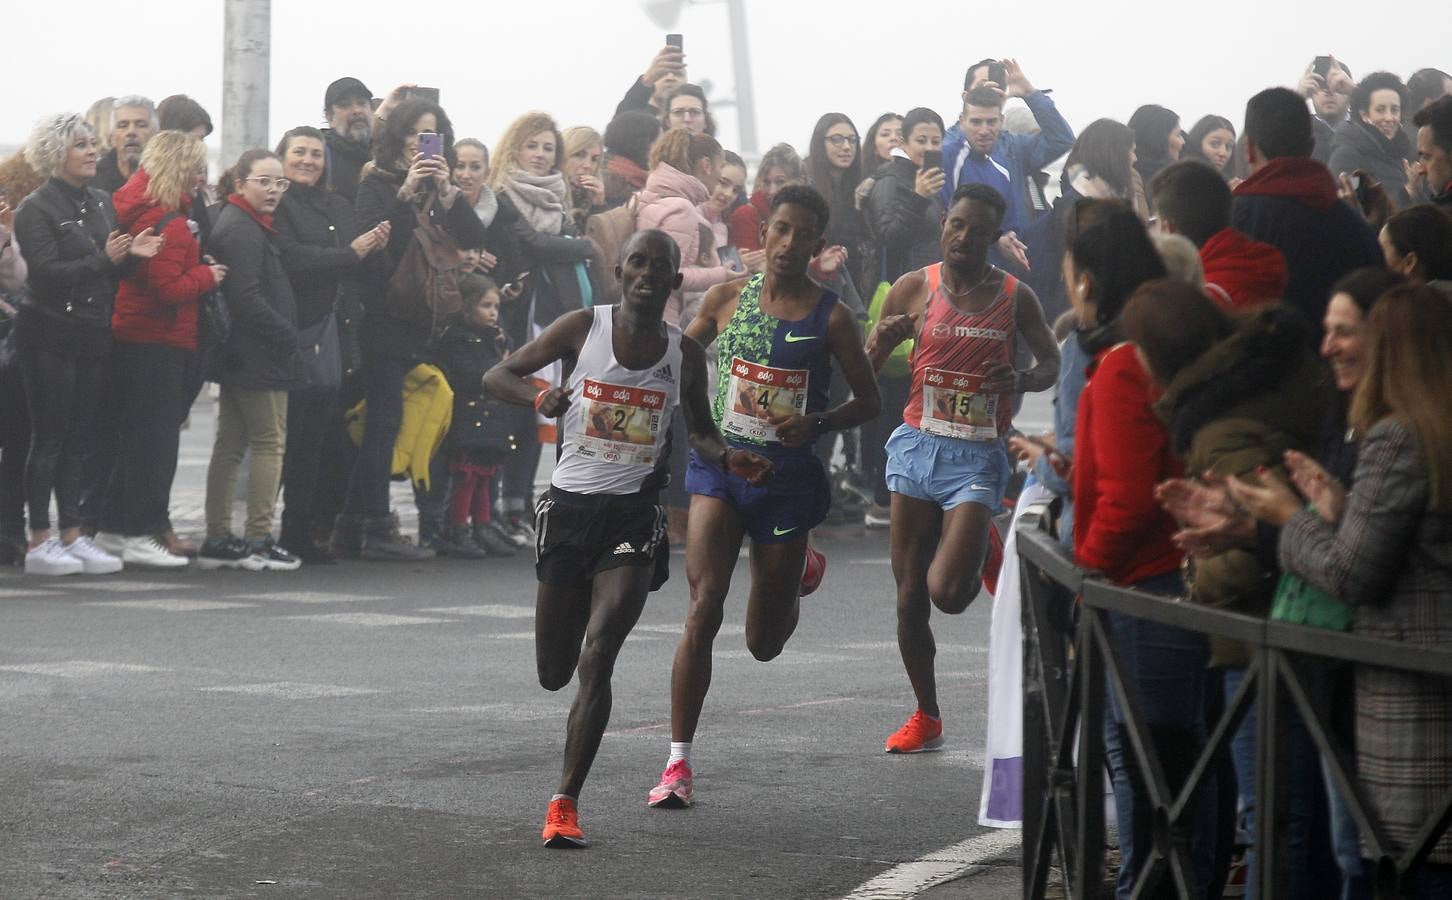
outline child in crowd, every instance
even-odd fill
[[[456,322],[448,327],[440,337],[437,358],[454,393],[454,409],[447,447],[452,484],[448,516],[447,542],[455,548],[477,548],[478,555],[511,556],[517,551],[514,543],[491,519],[492,486],[501,465],[517,448],[514,430],[519,417],[510,408],[483,392],[482,375],[508,355],[511,342],[498,324],[501,294],[492,279],[472,273],[461,280],[463,307]]]

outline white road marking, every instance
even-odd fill
[[[855,651],[873,650],[872,651],[898,650],[898,643],[894,641],[860,642],[832,645],[835,649]],[[986,654],[990,651],[986,647],[974,645],[940,643],[936,645],[938,653],[969,653]]]
[[[331,685],[291,682],[275,682],[200,688],[201,692],[228,693],[261,696],[268,696],[294,700],[327,698],[377,694],[378,690]]]
[[[891,558],[864,558],[862,559],[851,559],[847,561],[849,564],[858,565],[891,565]]]
[[[253,607],[255,604],[249,603],[197,600],[182,598],[157,598],[145,600],[92,601],[83,605],[116,608],[140,609],[165,612],[191,612]]]
[[[421,609],[420,612],[448,615],[457,615],[514,619],[534,618],[535,612],[533,608],[500,604],[483,604],[479,605]]]
[[[487,634],[482,636],[488,639],[525,640],[533,640],[536,636],[534,631],[525,631],[523,632],[510,632]]]
[[[73,582],[68,586],[76,589],[98,591],[110,593],[139,593],[176,590],[193,586],[188,584],[173,582],[144,582],[116,581],[96,581],[92,582],[82,581]]]
[[[65,596],[65,592],[61,590],[53,590],[38,586],[32,589],[6,589],[0,590],[0,600],[15,599],[24,599],[58,597]]]
[[[808,665],[822,663],[856,662],[863,661],[863,657],[837,654],[809,652],[793,652],[789,650],[770,662],[774,665]],[[756,659],[749,650],[717,650],[712,654],[715,659],[752,660]]]
[[[299,591],[297,592],[271,592],[263,594],[244,594],[250,599],[268,602],[282,602],[306,604],[323,604],[327,603],[384,600],[389,598],[383,595],[370,595]]]
[[[1012,830],[995,830],[978,835],[915,860],[897,865],[866,882],[846,896],[843,900],[908,900],[931,888],[963,876],[986,863],[1013,852],[1021,845],[1020,832]]]
[[[64,661],[66,662],[1,665],[0,670],[28,674],[66,678],[91,677],[114,674],[157,672],[168,672],[170,669],[134,664],[91,661]]]
[[[413,616],[373,613],[337,613],[335,614],[325,614],[290,616],[286,618],[296,621],[310,621],[331,624],[342,624],[369,627],[380,627],[429,624],[444,624],[446,620]]]
[[[537,705],[506,703],[489,703],[485,704],[418,708],[410,709],[409,712],[434,715],[438,714],[480,716],[517,721],[532,721],[558,718],[561,714],[560,710]]]
[[[642,632],[678,636],[683,633],[683,624],[674,625],[666,624],[637,624],[631,633]],[[729,624],[722,624],[717,636],[742,636],[746,633],[743,625]]]

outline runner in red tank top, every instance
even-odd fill
[[[885,303],[882,319],[867,345],[869,359],[879,367],[901,341],[916,337],[912,388],[903,423],[887,442],[887,481],[891,496],[890,552],[897,582],[898,644],[919,708],[887,742],[887,752],[906,753],[940,749],[943,743],[933,661],[936,647],[928,619],[933,606],[948,614],[961,613],[980,592],[994,514],[1000,506],[1011,468],[1004,445],[1013,393],[1045,391],[1057,381],[1059,351],[1034,292],[986,262],[989,249],[998,240],[1006,205],[1000,195],[985,184],[964,184],[955,191],[940,234],[944,263],[906,274],[895,283]],[[1037,363],[1025,372],[1013,370],[1014,343],[1022,338]]]

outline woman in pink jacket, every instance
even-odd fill
[[[724,151],[716,139],[704,134],[693,134],[680,127],[665,133],[651,149],[650,172],[645,188],[638,194],[637,230],[660,229],[670,235],[680,248],[683,285],[672,297],[665,314],[667,321],[685,327],[701,295],[709,288],[746,274],[721,263],[717,254],[711,224],[703,209],[719,179],[725,160]]]

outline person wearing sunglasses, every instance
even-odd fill
[[[272,215],[291,183],[284,175],[283,164],[273,152],[258,149],[244,152],[231,172],[232,189],[214,227],[208,248],[228,272],[222,286],[232,324],[215,373],[220,387],[216,437],[208,470],[205,508],[207,535],[198,556],[202,569],[297,570],[302,561],[273,540],[272,531],[286,443],[288,391],[304,386],[294,295],[282,262]],[[248,450],[251,454],[247,482],[246,524],[241,539],[232,530],[232,506],[239,470]]]

